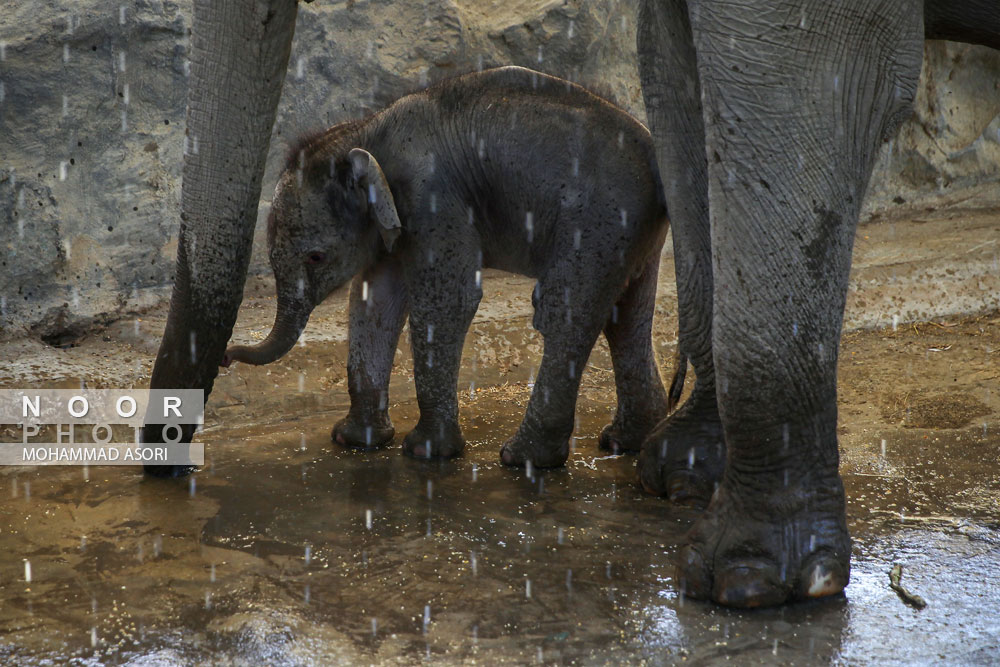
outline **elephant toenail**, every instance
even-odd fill
[[[833,572],[827,572],[818,567],[813,569],[809,582],[809,587],[807,592],[810,597],[819,597],[833,593],[834,577]]]
[[[716,576],[715,587],[715,599],[727,606],[750,608],[782,605],[789,598],[789,592],[778,580],[773,568],[766,564],[750,563],[731,565]]]
[[[707,502],[706,483],[699,474],[683,471],[678,471],[670,474],[667,479],[667,495],[670,501],[676,504],[697,507],[704,507]]]
[[[802,585],[805,589],[803,597],[818,598],[838,594],[846,587],[847,579],[841,565],[827,555],[817,562],[813,563],[804,569],[807,573],[803,580]]]
[[[508,447],[504,446],[501,450],[501,460],[504,465],[512,466],[516,464],[515,458],[513,454]]]
[[[691,545],[685,545],[678,553],[676,570],[675,575],[678,588],[685,596],[696,599],[708,599],[711,594],[711,577],[703,557],[698,549]]]

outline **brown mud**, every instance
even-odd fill
[[[460,379],[461,421],[469,444],[463,457],[449,462],[417,462],[402,455],[399,442],[418,417],[405,331],[392,377],[389,408],[398,433],[391,447],[371,452],[348,451],[330,442],[329,430],[346,409],[346,289],[331,297],[313,316],[303,344],[272,366],[224,369],[209,400],[205,431],[207,465],[187,480],[155,480],[130,467],[0,468],[0,662],[7,664],[231,664],[442,663],[719,664],[992,664],[1000,654],[1000,313],[992,303],[1000,293],[1000,271],[994,271],[1000,216],[994,212],[920,222],[881,223],[860,229],[840,361],[840,447],[854,549],[852,580],[845,597],[748,614],[682,599],[673,589],[671,559],[696,513],[640,493],[633,458],[599,452],[596,438],[614,411],[614,386],[606,344],[596,347],[583,378],[573,452],[565,469],[528,474],[498,464],[499,447],[521,418],[540,357],[542,340],[530,327],[530,280],[488,271],[483,306],[467,339]],[[144,386],[166,311],[158,310],[91,334],[62,350],[26,340],[3,343],[0,387]],[[268,279],[251,279],[234,340],[251,342],[267,333],[274,307]],[[654,341],[666,380],[676,343],[676,310],[670,261],[662,276]],[[904,564],[906,588],[929,603],[922,611],[905,605],[888,585],[893,563]],[[946,315],[975,301],[979,316]]]

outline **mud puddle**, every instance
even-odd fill
[[[842,388],[843,464],[854,543],[853,578],[845,598],[756,613],[734,612],[680,598],[673,589],[671,558],[696,513],[641,494],[635,482],[635,457],[613,457],[597,450],[597,436],[613,410],[613,387],[605,347],[594,351],[583,380],[574,451],[565,469],[531,474],[497,464],[499,445],[517,428],[541,350],[525,323],[483,324],[468,338],[461,379],[461,419],[469,445],[463,457],[447,462],[416,461],[401,455],[400,438],[417,420],[408,356],[398,357],[389,397],[397,438],[387,450],[357,453],[331,444],[328,431],[347,406],[335,360],[345,358],[342,341],[309,344],[268,369],[235,368],[220,379],[207,419],[208,464],[188,480],[152,480],[129,468],[41,468],[4,471],[0,560],[0,655],[21,665],[75,660],[82,664],[296,664],[441,662],[713,664],[729,660],[766,664],[991,663],[1000,653],[1000,590],[994,576],[1000,567],[1000,469],[988,367],[995,330],[987,317],[941,326],[861,334],[844,339]],[[968,418],[958,429],[914,428],[924,394],[940,396],[933,409]],[[908,607],[886,586],[892,563],[904,563],[904,585],[930,602],[922,612]],[[918,362],[926,349],[950,343],[954,357]],[[936,364],[957,377],[932,385]],[[957,394],[972,396],[980,407],[974,418]],[[483,359],[497,350],[519,349],[519,354]],[[881,389],[868,394],[865,377]]]
[[[530,280],[486,272],[483,304],[467,339],[459,383],[461,422],[469,444],[463,458],[447,462],[414,461],[401,455],[400,441],[417,417],[406,333],[400,343],[390,387],[390,411],[398,433],[391,448],[358,453],[330,444],[329,429],[346,410],[346,300],[338,294],[315,310],[303,345],[267,368],[237,365],[219,376],[205,415],[208,464],[188,480],[153,480],[130,468],[0,468],[0,664],[349,664],[480,663],[657,664],[995,664],[1000,654],[1000,402],[1000,313],[949,319],[935,314],[945,298],[976,311],[996,307],[995,250],[982,245],[983,234],[995,232],[995,214],[864,228],[860,232],[846,320],[848,328],[878,323],[880,330],[847,332],[840,348],[839,409],[841,460],[854,545],[851,583],[844,598],[749,614],[682,599],[673,590],[671,558],[697,513],[639,493],[633,459],[598,452],[597,435],[613,414],[615,399],[607,347],[601,339],[583,375],[574,452],[566,469],[528,475],[498,465],[498,449],[521,419],[538,365],[542,342],[530,327]],[[60,350],[27,339],[1,344],[0,385],[14,387],[144,387],[166,313],[161,310],[119,322]],[[677,339],[672,262],[666,256],[653,336],[666,380]],[[266,335],[273,311],[270,283],[252,278],[233,339],[249,343]],[[903,585],[929,602],[921,612],[906,605],[888,588],[888,571],[897,562],[904,565]]]

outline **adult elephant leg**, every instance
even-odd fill
[[[392,364],[401,332],[407,316],[409,302],[399,262],[394,259],[386,259],[364,273],[353,281],[350,297],[349,349],[348,362],[348,386],[351,402],[349,413],[333,427],[332,439],[342,445],[361,448],[381,447],[391,441],[395,432],[388,414],[388,390]]]
[[[723,0],[707,0],[693,4],[691,16],[705,103],[714,282],[713,352],[720,409],[728,450],[724,476],[705,514],[696,522],[679,554],[677,583],[686,594],[735,606],[758,606],[839,593],[849,582],[850,554],[843,487],[838,470],[836,383],[837,354],[855,226],[878,144],[891,134],[910,111],[922,60],[923,32],[919,2],[803,3],[796,7],[782,0],[760,1],[742,6]]]
[[[656,428],[644,442],[638,464],[642,486],[651,493],[669,496],[672,501],[705,505],[722,473],[725,452],[717,404],[712,349],[712,304],[713,286],[708,209],[708,186],[700,87],[687,5],[681,0],[648,0],[641,6],[637,42],[643,94],[667,201],[671,225],[678,296],[679,344],[680,355],[690,360],[697,378],[688,401]]]
[[[196,0],[191,39],[191,68],[186,131],[187,150],[184,156],[180,235],[174,285],[167,324],[154,366],[150,387],[156,389],[195,388],[210,392],[235,321],[246,276],[264,166],[277,105],[288,60],[297,10],[295,0]],[[175,476],[190,471],[180,466],[145,466],[146,472],[159,476]],[[145,424],[142,435],[143,442],[163,442],[162,424]],[[183,440],[190,441],[195,427],[189,426],[183,431]]]
[[[667,397],[660,378],[652,345],[651,334],[660,259],[658,246],[655,255],[649,259],[641,274],[633,278],[617,303],[604,329],[613,364],[617,398],[617,407],[614,419],[601,433],[599,447],[615,453],[638,451],[644,439],[665,416],[667,411]]]

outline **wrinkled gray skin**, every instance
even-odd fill
[[[958,40],[1000,48],[1000,5],[994,0],[871,0],[843,3],[824,0],[645,0],[638,38],[643,93],[671,217],[679,296],[680,346],[698,373],[693,396],[646,441],[640,459],[642,485],[651,491],[696,501],[717,490],[681,548],[676,581],[685,594],[734,606],[759,606],[839,593],[848,583],[850,547],[836,441],[836,360],[854,229],[877,147],[911,110],[924,37]],[[151,386],[210,388],[234,322],[244,280],[264,157],[294,27],[295,4],[287,1],[196,0],[188,129],[213,149],[185,156],[182,232],[171,312]],[[161,428],[149,425],[144,439],[158,442]],[[153,474],[179,474],[178,468],[153,469]]]
[[[269,252],[278,292],[275,326],[260,345],[231,347],[222,362],[272,363],[294,346],[314,306],[357,274],[350,300],[349,413],[333,430],[335,441],[355,447],[379,446],[391,440],[394,433],[386,407],[391,364],[405,318],[409,315],[420,420],[404,441],[404,452],[420,458],[456,456],[465,445],[458,422],[457,379],[464,338],[481,298],[481,269],[496,268],[536,278],[534,327],[544,335],[544,355],[523,423],[502,449],[502,461],[511,465],[561,466],[567,459],[580,377],[597,336],[604,330],[614,363],[619,406],[613,423],[603,433],[608,445],[635,451],[668,410],[650,339],[660,249],[668,226],[650,133],[627,114],[570,82],[521,68],[506,67],[451,79],[400,100],[365,121],[342,123],[296,146],[276,188],[268,230]]]

